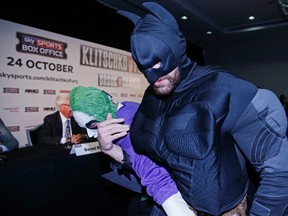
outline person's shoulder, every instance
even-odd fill
[[[131,106],[137,106],[138,105],[139,107],[139,102],[131,101],[124,101],[120,103],[125,104]]]
[[[123,117],[128,120],[128,118],[133,117],[139,106],[139,103],[138,102],[128,101],[123,101],[125,102],[121,102],[122,106],[117,112],[117,117]]]
[[[1,118],[0,116],[0,125],[5,125],[2,119]]]
[[[124,101],[120,103],[125,106],[127,108],[138,108],[140,104],[138,102],[130,101]]]
[[[59,114],[59,111],[56,111],[56,112],[49,114],[44,117],[46,119],[56,118]]]

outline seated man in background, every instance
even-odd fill
[[[65,144],[69,141],[72,144],[77,144],[94,140],[88,140],[87,131],[79,126],[73,117],[70,107],[70,100],[69,93],[60,93],[56,98],[56,105],[57,111],[44,117],[43,125],[40,130],[38,136],[38,144],[43,145],[41,144],[48,145],[54,145]],[[69,130],[69,136],[67,133],[67,128],[69,127],[68,132]]]
[[[0,119],[0,155],[3,152],[9,152],[13,150],[18,148],[19,147],[19,143],[18,141],[12,134],[8,129],[1,118]]]

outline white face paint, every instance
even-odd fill
[[[98,133],[97,129],[92,129],[86,128],[87,132],[87,134],[90,138],[91,137],[97,138],[98,134]]]
[[[97,138],[98,134],[98,133],[97,129],[90,129],[86,127],[86,124],[92,120],[95,120],[95,118],[84,113],[79,111],[73,111],[73,116],[80,127],[85,128],[86,128],[88,136],[91,137]]]

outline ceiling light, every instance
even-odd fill
[[[187,20],[189,18],[186,16],[182,16],[181,19],[183,20]]]
[[[211,35],[212,33],[212,31],[207,31],[206,33],[207,35]]]
[[[249,16],[249,20],[254,20],[256,18],[253,16]]]

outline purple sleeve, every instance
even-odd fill
[[[134,170],[141,180],[141,184],[146,187],[148,193],[157,203],[161,205],[164,201],[174,194],[178,192],[178,190],[175,183],[168,172],[164,168],[157,165],[147,157],[143,155],[139,155],[135,153],[132,147],[128,149],[124,149],[130,157],[131,164]]]
[[[130,160],[133,168],[136,173],[141,180],[141,184],[146,188],[147,192],[157,203],[161,205],[167,199],[174,194],[178,192],[178,190],[175,183],[168,172],[167,172],[165,168],[161,167],[156,164],[146,156],[137,154],[133,149],[129,134],[128,135],[116,143],[130,156]],[[133,117],[136,110],[135,108],[129,108],[129,106],[125,106],[117,111],[117,117],[121,117],[125,119],[125,123],[130,125]]]

